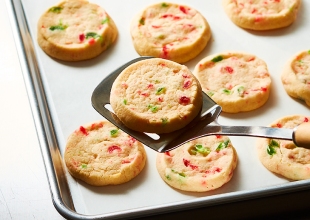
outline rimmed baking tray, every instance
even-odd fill
[[[117,25],[119,32],[118,39],[114,45],[98,57],[88,61],[71,63],[54,60],[46,55],[38,46],[36,40],[36,30],[37,20],[46,9],[58,3],[58,1],[50,0],[33,2],[32,0],[6,0],[13,32],[32,111],[54,205],[60,214],[69,219],[111,219],[132,218],[207,206],[297,191],[310,188],[310,180],[298,181],[290,181],[268,171],[260,164],[255,151],[255,138],[235,137],[230,138],[238,153],[239,162],[232,180],[219,189],[206,193],[192,193],[182,192],[171,188],[162,181],[157,173],[155,166],[156,152],[146,147],[148,159],[146,167],[138,177],[128,183],[119,186],[93,187],[72,178],[67,172],[62,160],[67,136],[82,124],[103,119],[92,107],[90,99],[93,90],[98,83],[117,67],[138,56],[132,45],[129,30],[130,21],[133,16],[149,4],[159,2],[153,0],[115,1],[95,0],[91,1],[105,8]],[[211,26],[212,38],[205,50],[196,58],[185,64],[192,70],[197,62],[207,55],[229,50],[245,52],[255,54],[266,62],[272,77],[272,91],[269,100],[262,108],[248,113],[230,114],[222,113],[219,121],[223,124],[246,125],[266,125],[278,118],[286,115],[297,114],[309,115],[309,109],[305,104],[287,96],[280,81],[280,76],[286,61],[299,51],[309,49],[304,46],[303,42],[308,42],[310,26],[310,1],[303,1],[302,6],[297,19],[293,25],[279,30],[260,32],[243,30],[234,25],[225,14],[219,1],[179,0],[178,3],[189,5],[199,10],[206,18]]]

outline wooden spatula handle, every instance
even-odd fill
[[[303,123],[294,129],[293,136],[293,140],[294,142],[297,146],[306,148],[310,149],[310,123]]]

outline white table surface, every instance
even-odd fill
[[[0,101],[1,105],[0,112],[0,220],[15,219],[63,219],[54,207],[52,201],[42,158],[35,128],[21,70],[11,29],[5,1],[0,0],[0,27],[1,31],[0,38]]]

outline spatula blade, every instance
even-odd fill
[[[186,138],[189,136],[188,131],[196,130],[200,129],[208,124],[212,122],[217,118],[221,111],[221,107],[216,104],[208,95],[203,92],[203,103],[201,111],[199,115],[190,123],[185,127],[179,130],[170,133],[162,134],[149,134],[132,130],[125,126],[117,117],[112,111],[108,109],[110,102],[110,92],[114,81],[121,72],[128,66],[138,61],[151,58],[153,57],[140,57],[130,61],[117,69],[100,82],[93,92],[91,99],[92,107],[105,118],[119,128],[128,134],[144,144],[149,147],[158,152],[163,152],[168,151],[174,148],[179,143],[186,141]]]

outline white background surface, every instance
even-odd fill
[[[1,149],[0,160],[3,165],[0,169],[1,175],[0,214],[5,213],[0,217],[19,219],[23,217],[43,219],[54,219],[61,218],[53,207],[51,202],[42,161],[25,89],[20,71],[11,33],[7,31],[1,37],[1,101]],[[270,32],[266,35],[258,33],[245,31],[231,24],[221,11],[206,8],[206,17],[210,24],[213,34],[212,39],[206,49],[192,62],[187,64],[192,70],[195,63],[206,55],[223,49],[232,50],[239,50],[255,54],[267,62],[273,77],[274,88],[269,101],[263,108],[250,113],[231,116],[223,114],[220,122],[227,124],[234,124],[236,118],[239,124],[249,124],[266,125],[272,120],[287,114],[309,112],[308,108],[286,96],[278,79],[284,62],[296,52],[304,48],[303,44],[287,44],[288,40],[292,42],[296,42],[294,33],[299,33],[299,42],[307,42],[309,32],[302,28],[306,26],[304,18],[309,12],[309,8],[301,10],[297,24],[278,32]],[[53,68],[46,78],[49,82],[55,103],[64,138],[81,124],[102,118],[91,108],[89,101],[91,92],[105,74],[114,69],[116,61],[120,58],[122,63],[137,56],[130,43],[130,37],[128,33],[128,23],[132,15],[138,11],[128,10],[121,14],[113,5],[118,1],[102,1],[105,7],[115,21],[121,31],[116,45],[104,54],[92,61],[79,63],[76,67],[60,62],[53,61],[37,48],[41,57],[40,64],[48,66],[53,64]],[[154,167],[154,153],[147,150],[150,156],[145,172],[136,179],[125,186],[100,188],[90,187],[83,183],[71,181],[71,185],[78,191],[75,197],[80,203],[76,204],[79,211],[87,213],[100,213],[120,208],[124,209],[144,205],[161,204],[163,200],[167,202],[197,197],[197,195],[184,193],[172,190],[163,183],[156,174]],[[235,142],[242,143],[237,149],[240,159],[238,167],[232,180],[229,184],[218,190],[211,193],[233,192],[242,189],[251,189],[265,185],[273,185],[288,182],[277,177],[267,171],[259,164],[253,146],[254,140],[246,138]],[[57,1],[50,0],[36,2],[36,7],[31,7],[32,12],[30,20],[30,25],[35,25],[38,18],[44,10]],[[1,30],[9,30],[9,25],[5,7],[1,7]],[[73,90],[69,90],[65,93],[57,88],[66,83],[70,74],[74,77],[74,81],[68,81],[74,83]],[[142,8],[152,1],[142,1],[137,1]],[[297,105],[296,109],[286,108],[287,102]],[[200,9],[198,1],[192,1],[195,8]],[[95,72],[98,68],[104,69],[102,75]],[[220,26],[221,22],[229,22],[229,26]],[[62,108],[65,103],[72,103],[72,105]],[[79,109],[78,114],[72,114],[74,109]],[[81,108],[80,102],[86,104],[85,108]],[[104,62],[112,65],[101,67]],[[126,198],[127,203],[118,203]],[[212,1],[213,6],[219,1]],[[135,193],[140,192],[140,196]],[[117,53],[120,57],[116,58]]]
[[[23,219],[50,219],[52,220],[63,219],[53,206],[38,142],[26,91],[12,34],[6,6],[5,1],[0,0],[0,28],[1,32],[0,37],[0,101],[1,105],[0,110],[0,219],[5,220],[14,219],[18,220]]]

